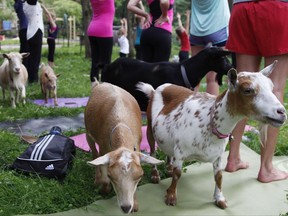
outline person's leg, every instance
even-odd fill
[[[52,67],[56,66],[54,64],[55,45],[56,47],[55,42],[55,40],[53,39],[49,39],[48,37],[47,41],[48,45],[48,64]]]
[[[99,66],[100,56],[98,47],[97,38],[95,37],[89,36],[90,47],[91,51],[91,63],[90,76],[90,80],[93,84],[95,77],[99,82]]]
[[[154,53],[154,57],[153,62],[169,61],[169,60],[171,53],[171,46],[172,42],[171,33],[165,30],[157,28],[155,28],[154,39],[153,43],[154,45],[154,49],[153,47]]]
[[[100,60],[101,66],[100,64],[102,71],[103,71],[107,65],[111,63],[112,54],[113,48],[113,37],[109,38],[100,38]]]
[[[190,51],[191,49],[191,57],[195,56],[196,55],[202,50],[205,48],[203,46],[193,45],[192,44]],[[198,92],[200,87],[200,82],[194,89],[195,92]]]
[[[29,40],[28,41],[30,49],[30,51],[29,49],[30,54],[28,57],[28,69],[27,67],[28,75],[28,79],[30,83],[34,82],[38,82],[38,72],[41,59],[42,43],[43,34],[41,30],[39,29],[35,35]]]
[[[240,169],[245,169],[249,167],[248,163],[241,160],[240,153],[240,145],[244,131],[247,120],[243,119],[244,120],[239,121],[234,129],[232,133],[234,139],[230,141],[230,149],[226,166],[225,171],[232,172],[234,172]],[[261,57],[255,56],[236,54],[237,67],[237,71],[239,72],[244,71],[248,71],[255,72],[259,71],[259,66],[261,61]]]
[[[217,96],[219,93],[219,86],[217,80],[216,82],[216,77],[217,73],[212,71],[211,71],[207,73],[206,78],[206,92]]]
[[[152,31],[151,28],[147,29],[143,30],[142,35],[141,33],[140,44],[142,52],[142,60],[146,62],[153,62],[154,56],[153,52],[153,48],[151,44],[152,42],[150,38],[153,38],[153,32],[150,31]]]
[[[272,162],[275,149],[279,132],[279,129],[268,125],[267,138],[266,142],[261,147],[261,162],[260,169],[258,175],[258,180],[261,182],[269,182],[286,179],[288,178],[288,173],[274,168]],[[276,67],[270,76],[273,82],[274,86],[273,92],[279,100],[283,103],[284,97],[284,93],[287,77],[288,79],[288,54],[284,55],[278,56],[273,57],[265,58],[265,66],[269,65],[275,61],[273,60],[278,60]]]

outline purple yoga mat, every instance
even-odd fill
[[[75,146],[85,151],[90,151],[89,145],[88,144],[86,140],[86,136],[85,133],[74,136],[70,137],[70,138],[74,140]],[[142,141],[140,145],[140,149],[142,152],[146,152],[148,153],[150,152],[150,148],[147,140],[146,135],[147,126],[142,126]],[[98,147],[96,144],[96,148],[98,149]]]
[[[86,106],[86,105],[88,101],[89,97],[84,97],[82,98],[58,98],[58,107],[71,107],[73,108],[77,107],[81,107]],[[49,98],[48,101],[48,103],[45,103],[43,99],[41,99],[33,100],[32,102],[38,105],[40,105],[50,107],[54,107],[54,100],[53,98]]]

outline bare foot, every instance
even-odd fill
[[[260,169],[257,180],[263,183],[267,183],[275,181],[283,180],[288,179],[288,173],[277,169],[275,168],[271,169],[273,170],[269,172],[270,171],[266,170],[263,168],[264,169]]]
[[[241,169],[247,169],[249,167],[249,163],[248,162],[240,161],[242,160],[230,161],[228,160],[225,170],[225,171],[230,172],[234,172]]]

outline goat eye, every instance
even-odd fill
[[[255,90],[252,88],[247,88],[243,90],[243,93],[246,95],[251,95],[255,94]]]

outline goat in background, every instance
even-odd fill
[[[4,102],[5,98],[5,90],[9,90],[10,96],[11,106],[12,108],[16,108],[16,102],[17,104],[21,100],[24,105],[26,102],[26,85],[28,78],[28,73],[26,68],[22,63],[22,59],[29,56],[31,54],[29,53],[25,53],[11,52],[9,53],[5,53],[0,55],[0,57],[6,58],[4,60],[4,61],[0,67],[0,86],[2,87],[3,99]]]

